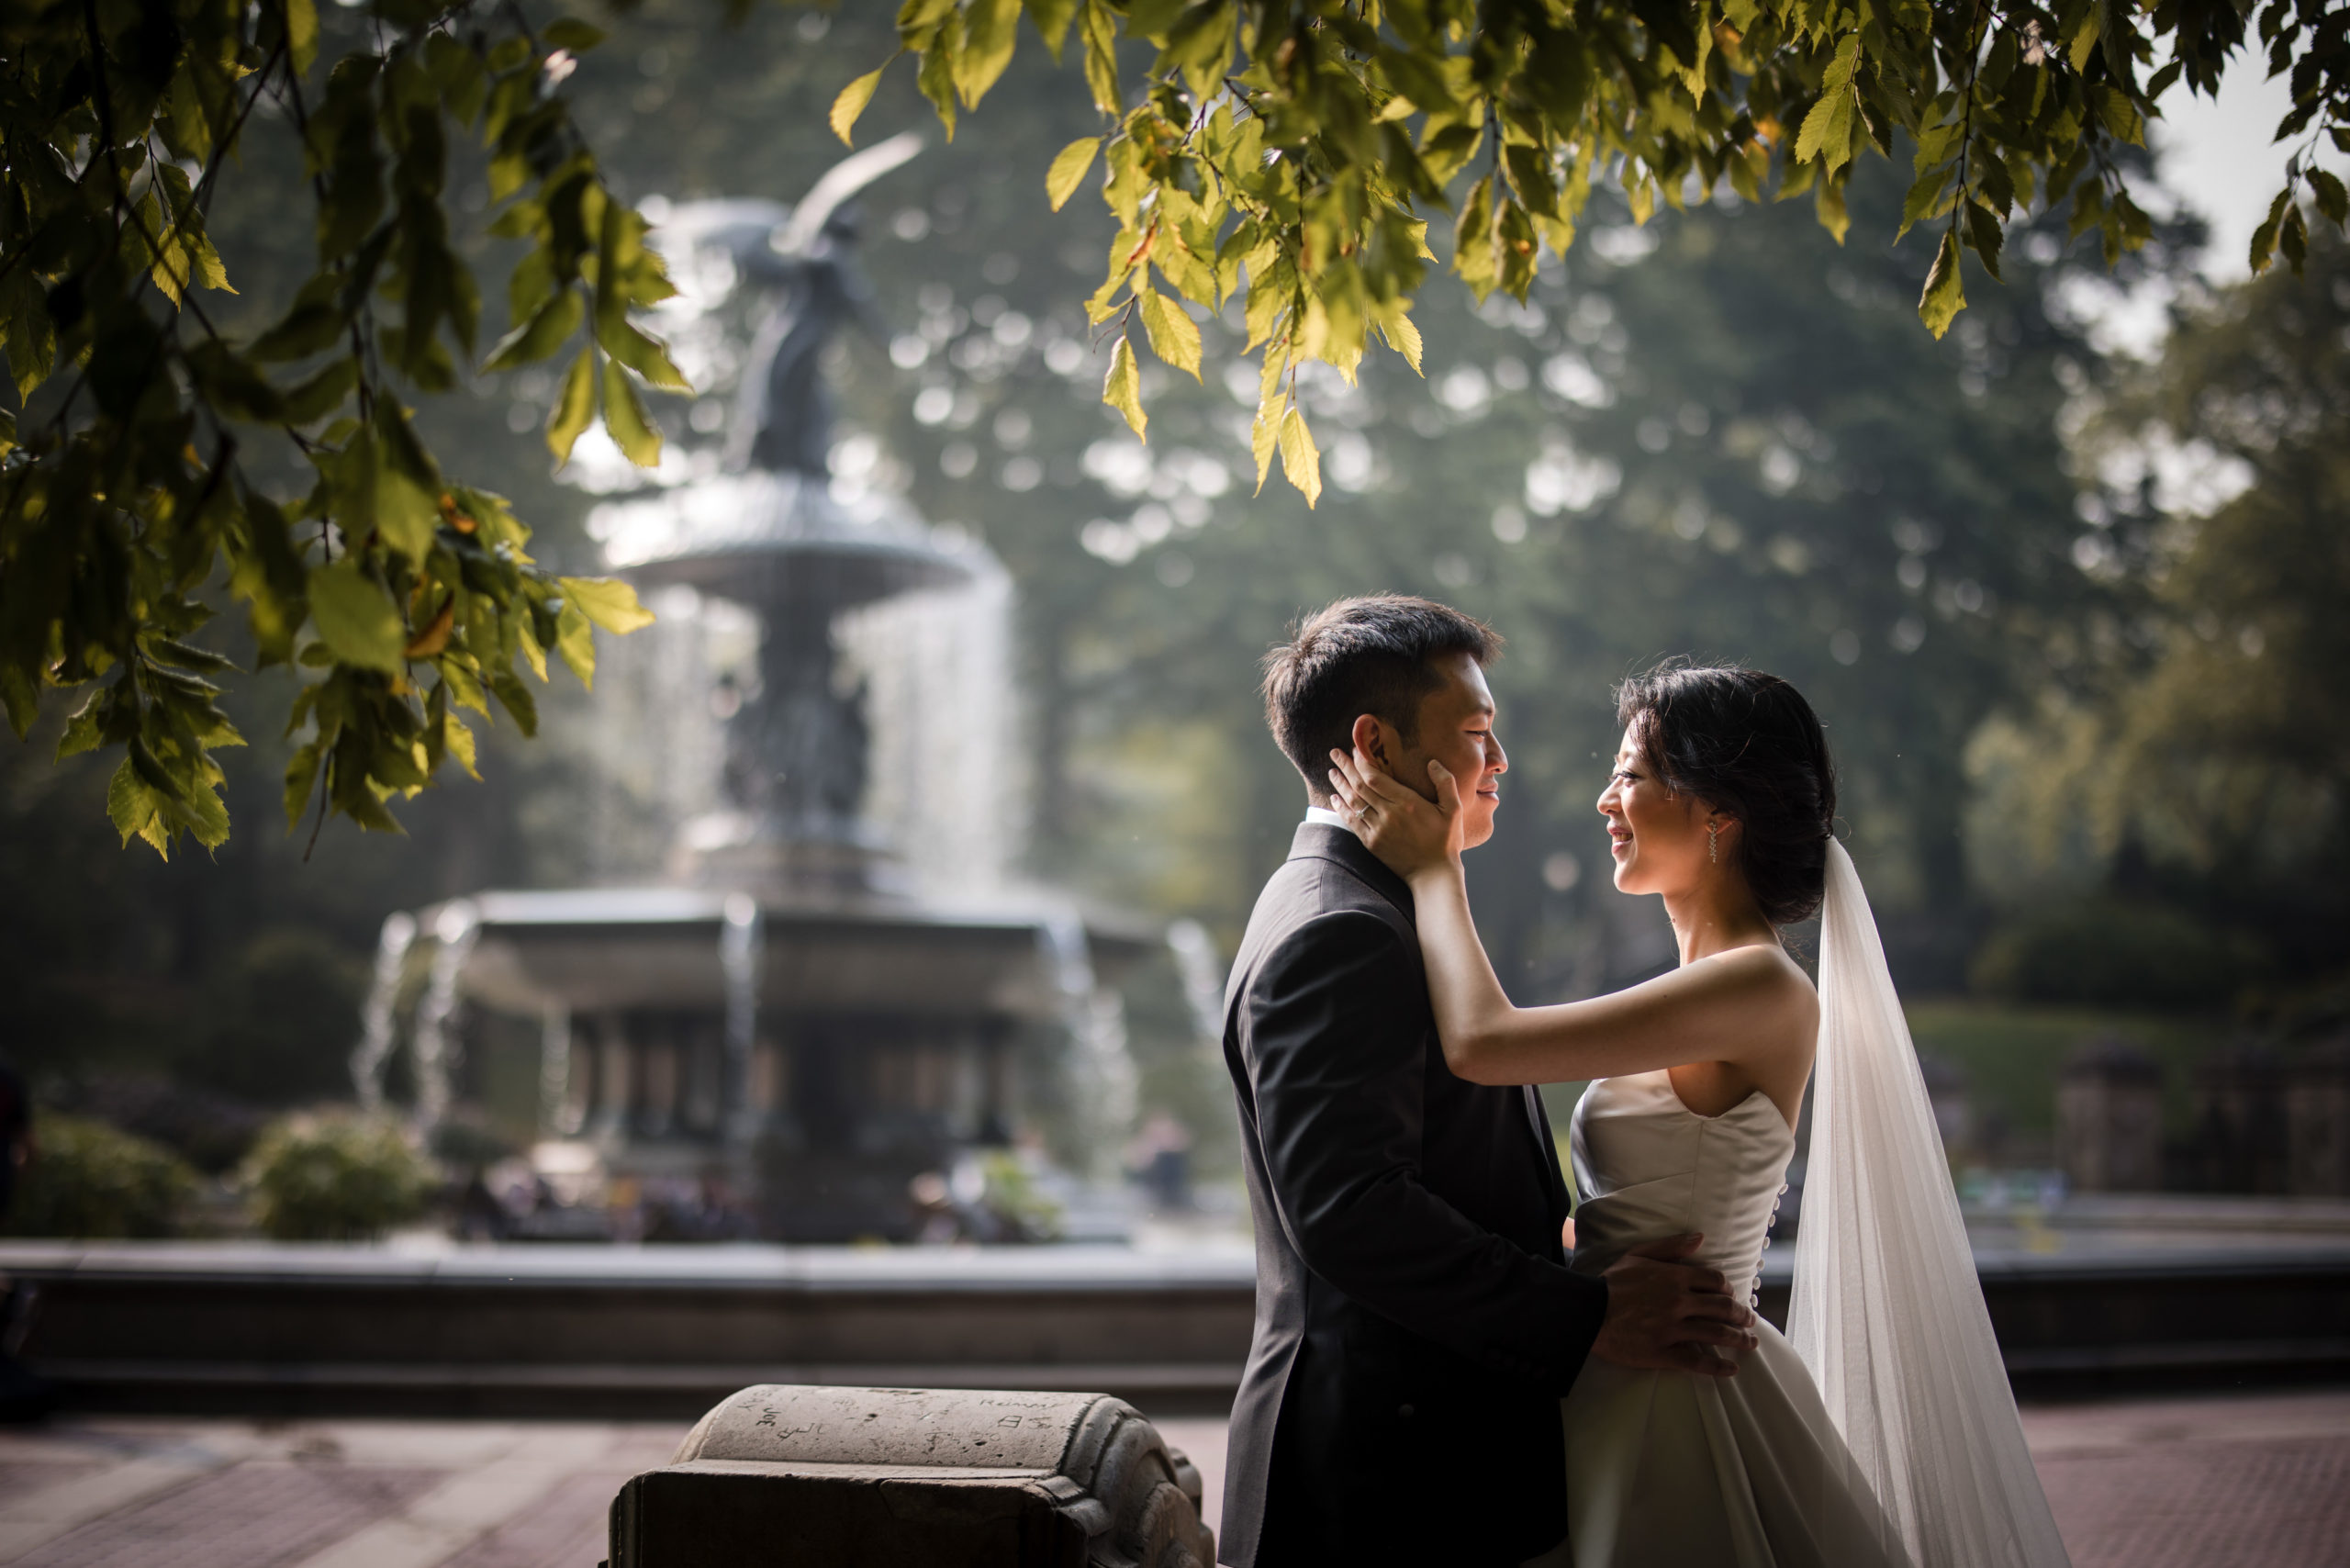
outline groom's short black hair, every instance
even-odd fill
[[[1328,752],[1349,748],[1354,718],[1367,711],[1393,725],[1407,743],[1415,740],[1420,701],[1443,682],[1433,662],[1447,655],[1465,653],[1482,666],[1498,657],[1504,639],[1483,622],[1442,604],[1412,596],[1386,594],[1343,599],[1293,623],[1288,641],[1271,649],[1265,657],[1263,688],[1269,724],[1280,747],[1303,776],[1314,800],[1327,798]]]

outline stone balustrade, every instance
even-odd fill
[[[1131,1405],[1102,1394],[760,1384],[740,1391],[703,1416],[667,1466],[632,1477],[612,1504],[609,1568],[737,1568],[745,1562],[786,1561],[858,1568],[1213,1568],[1214,1540],[1200,1519],[1201,1476]]]

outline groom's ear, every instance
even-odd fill
[[[1362,713],[1356,718],[1351,728],[1350,740],[1353,747],[1383,769],[1393,773],[1393,762],[1382,724],[1373,714]]]

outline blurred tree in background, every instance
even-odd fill
[[[2188,306],[2159,362],[2122,378],[2091,423],[2084,445],[2112,480],[2076,547],[2086,572],[2121,589],[2130,613],[2074,628],[2062,651],[2082,678],[2049,691],[2021,722],[1994,727],[1977,743],[1977,773],[2031,825],[2042,864],[2087,860],[2110,866],[2113,891],[2194,912],[2200,959],[2140,969],[2221,975],[2203,988],[2207,1001],[2249,980],[2289,980],[2338,968],[2350,912],[2350,703],[2341,675],[2350,665],[2350,547],[2339,526],[2350,501],[2350,251],[2329,238],[2312,244],[2305,275],[2271,275]]]

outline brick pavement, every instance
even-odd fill
[[[675,1425],[350,1421],[277,1423],[90,1418],[0,1431],[0,1566],[27,1568],[591,1568],[603,1554],[605,1506],[625,1476],[665,1462],[683,1430]],[[2077,1568],[2350,1568],[2350,1389],[2044,1407],[2026,1411],[2026,1429]],[[1221,1421],[1173,1417],[1161,1426],[1203,1470],[1212,1513],[1221,1484],[1224,1432]]]

